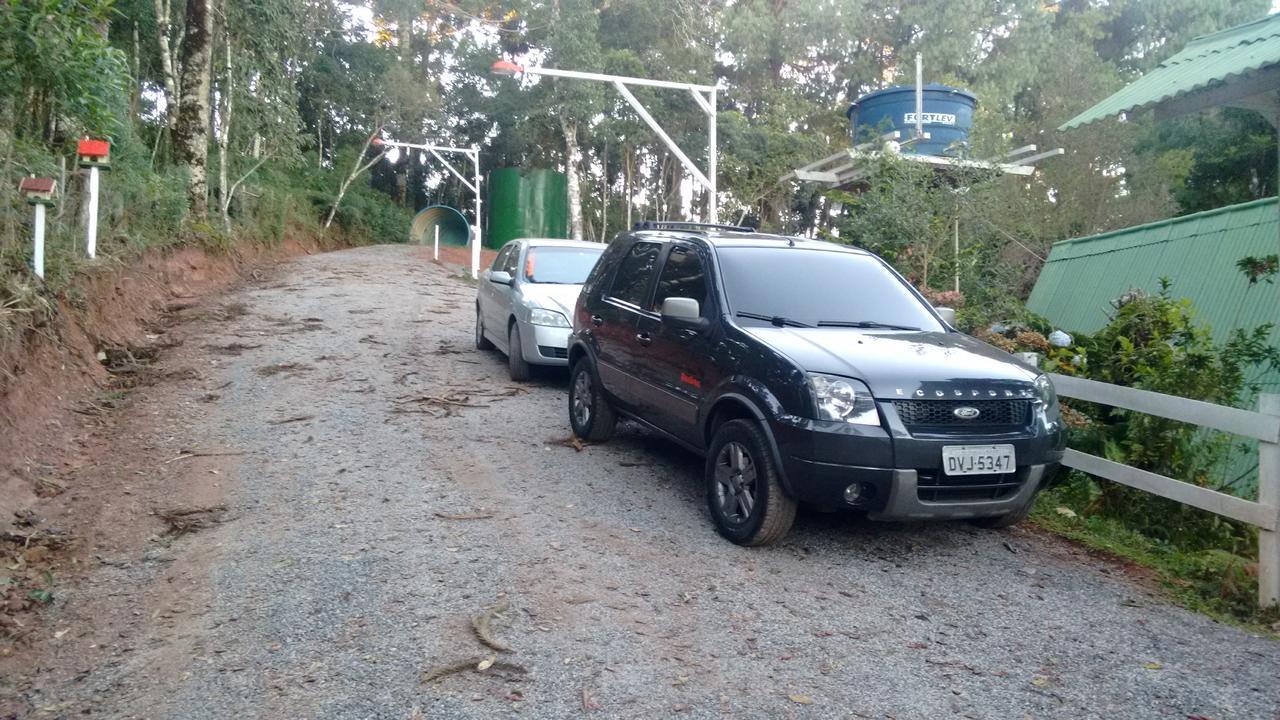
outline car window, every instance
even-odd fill
[[[502,270],[507,258],[511,253],[514,247],[515,246],[509,245],[500,250],[493,262],[490,269],[493,271],[498,271]]]
[[[908,286],[875,257],[856,253],[796,248],[726,247],[717,251],[721,280],[732,314],[745,313],[815,326],[824,325],[874,329],[878,326],[893,326],[939,332],[945,330],[925,305]],[[751,325],[767,325],[772,321],[744,318],[738,315],[740,322]]]
[[[705,312],[707,288],[703,264],[696,251],[688,247],[677,245],[672,248],[660,274],[656,288],[652,310],[661,311],[663,301],[669,297],[683,297],[697,300]]]
[[[510,248],[510,252],[504,260],[501,269],[509,273],[514,278],[517,272],[519,260],[520,248],[518,244],[513,244]]]
[[[524,265],[524,277],[526,281],[533,283],[562,284],[582,284],[596,263],[604,249],[603,244],[598,248],[552,246],[536,246],[528,248]]]
[[[639,306],[643,306],[646,293],[655,270],[661,247],[658,243],[638,242],[629,250],[620,263],[614,278],[610,294],[613,298]]]

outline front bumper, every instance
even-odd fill
[[[519,320],[521,338],[528,338],[533,341],[522,341],[522,354],[527,363],[554,366],[568,366],[567,348],[572,327],[555,327],[536,325]]]
[[[911,435],[890,409],[885,427],[873,427],[789,417],[770,422],[789,493],[800,501],[827,508],[852,508],[866,511],[872,519],[974,518],[1004,515],[1024,509],[1057,473],[1066,439],[1060,422],[1050,422],[1038,411],[1031,426],[1017,432],[989,434]],[[969,444],[1008,444],[1014,447],[1017,465],[1014,472],[996,475],[946,476],[942,470],[942,447]],[[861,491],[856,503],[845,502],[845,489],[858,482]]]

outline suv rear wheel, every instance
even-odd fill
[[[568,400],[570,423],[575,435],[590,442],[602,442],[608,440],[612,435],[616,426],[616,415],[601,391],[595,375],[587,359],[580,359],[572,368]]]
[[[716,431],[707,456],[706,473],[708,506],[713,521],[720,534],[734,543],[750,546],[771,544],[783,538],[792,526],[796,512],[796,502],[783,491],[765,436],[757,422],[739,419],[726,422]]]

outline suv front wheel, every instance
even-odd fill
[[[709,511],[719,533],[734,543],[749,546],[773,544],[785,536],[793,524],[797,506],[795,500],[785,494],[763,430],[757,422],[739,419],[726,422],[716,431],[708,453],[706,466],[707,496]]]

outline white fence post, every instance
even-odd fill
[[[438,261],[439,257],[439,238],[440,228],[438,223],[434,227],[434,254],[433,252],[434,260]]]
[[[46,206],[42,203],[35,203],[34,208],[33,235],[33,273],[42,280],[44,279],[45,233]]]
[[[98,166],[90,166],[89,171],[89,197],[86,236],[86,253],[89,259],[94,259],[96,255],[96,247],[99,207],[99,179],[100,171]]]
[[[1276,529],[1259,528],[1259,607],[1264,608],[1280,604],[1280,441],[1259,442],[1258,489],[1258,503],[1264,506],[1268,506],[1277,519]],[[1261,394],[1259,400],[1259,411],[1266,415],[1280,416],[1280,394]]]

